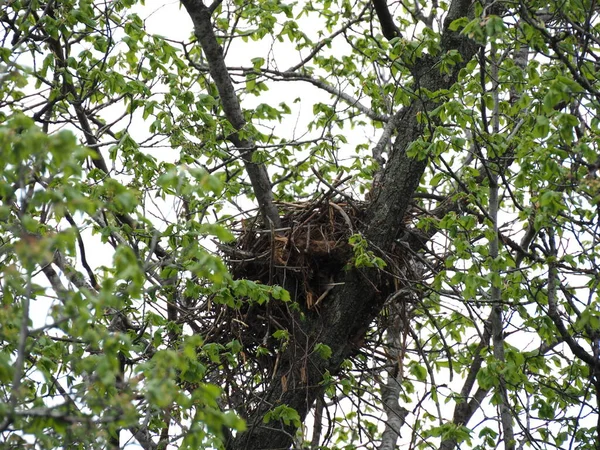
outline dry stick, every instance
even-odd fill
[[[343,208],[336,204],[330,201],[329,206],[330,206],[337,210],[343,218],[346,223],[351,234],[354,234],[354,231],[352,222],[350,218],[347,213],[343,210]]]
[[[324,194],[322,199],[329,198],[333,192],[345,198],[353,209],[357,212],[361,212],[354,204],[354,199],[349,195],[338,189],[340,185],[352,178],[350,175],[341,180],[335,181],[333,185],[323,178],[321,174],[312,166],[311,169],[317,178],[331,190]]]

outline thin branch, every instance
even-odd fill
[[[312,60],[317,53],[324,47],[331,44],[332,40],[339,35],[342,34],[349,28],[353,25],[361,21],[365,12],[368,8],[368,2],[354,19],[349,21],[345,24],[338,30],[326,37],[316,44],[309,54],[298,63],[291,67],[285,71],[291,73],[295,72]]]
[[[14,365],[14,373],[10,397],[8,402],[10,410],[0,425],[0,432],[5,431],[14,419],[14,415],[20,395],[20,388],[24,372],[24,364],[27,357],[26,348],[26,344],[29,333],[29,312],[32,289],[32,276],[29,272],[26,289],[21,301],[22,305],[22,312],[18,343],[17,348],[17,356]]]
[[[397,441],[401,436],[400,431],[404,424],[409,411],[400,405],[399,400],[404,377],[403,372],[404,343],[402,337],[406,328],[410,326],[405,319],[407,318],[406,306],[408,302],[407,293],[402,290],[402,294],[394,295],[389,302],[389,325],[386,331],[387,357],[387,378],[385,383],[381,382],[381,399],[386,418],[385,427],[378,450],[394,450],[397,446]]]
[[[227,66],[227,70],[231,73],[236,72],[240,72],[244,75],[252,74],[263,75],[274,81],[300,81],[309,83],[316,87],[329,93],[335,97],[341,100],[348,105],[356,109],[374,121],[387,122],[390,118],[387,114],[377,113],[362,103],[356,98],[331,85],[325,81],[313,77],[307,74],[298,72],[291,72],[290,69],[282,72],[274,69],[246,67],[242,66]],[[192,61],[188,58],[189,64],[193,67],[200,71],[209,71],[209,65],[199,63]]]

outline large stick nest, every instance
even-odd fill
[[[220,247],[234,278],[249,280],[268,286],[280,285],[288,290],[297,307],[305,314],[316,313],[325,302],[330,291],[342,277],[344,269],[353,262],[354,251],[348,240],[360,227],[366,213],[366,203],[330,200],[325,197],[310,203],[280,203],[279,208],[283,212],[281,229],[266,228],[259,223],[259,219],[244,219],[237,223],[238,236],[234,244]],[[293,330],[293,316],[288,305],[273,301],[261,305],[251,302],[241,308],[227,312],[228,320],[222,321],[246,349],[261,346],[275,351],[268,343],[275,344],[270,336],[277,329]],[[391,254],[377,255],[384,258],[387,266],[379,275],[376,285],[385,285],[387,291],[400,288],[399,281],[407,265],[405,252],[398,248]]]
[[[353,252],[348,240],[355,231],[364,213],[364,206],[346,202],[336,202],[325,200],[316,204],[298,203],[281,203],[280,208],[284,214],[282,218],[282,227],[277,229],[267,229],[257,226],[256,221],[246,220],[241,222],[241,231],[234,247],[229,249],[226,260],[235,279],[250,279],[266,285],[278,284],[287,287],[295,287],[291,293],[294,299],[307,309],[312,310],[318,306],[326,294],[332,287],[333,279],[351,260]]]
[[[338,284],[343,282],[345,269],[353,265],[354,251],[348,239],[360,230],[367,211],[367,203],[329,200],[326,196],[317,201],[308,203],[282,203],[278,205],[282,214],[282,226],[276,229],[265,227],[258,218],[244,219],[234,225],[238,237],[232,245],[219,246],[235,280],[248,280],[266,286],[281,286],[290,291],[292,302],[274,301],[258,302],[249,298],[236,299],[235,307],[215,299],[213,306],[213,325],[205,336],[206,340],[227,345],[235,339],[241,344],[240,360],[251,374],[258,369],[268,377],[277,370],[278,365],[292,363],[280,360],[279,356],[283,341],[277,337],[277,330],[286,330],[295,345],[314,345],[311,337],[302,334],[301,318],[319,313],[320,309],[326,307],[330,291]],[[390,294],[403,288],[407,278],[412,278],[410,256],[399,246],[390,253],[377,255],[385,260],[386,268],[378,271],[376,278],[368,280],[383,293]],[[254,378],[248,376],[236,384],[223,386],[229,397],[252,396],[250,385]],[[241,407],[245,402],[231,400],[232,406]]]

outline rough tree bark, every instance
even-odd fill
[[[340,274],[319,315],[307,315],[303,321],[298,318],[296,336],[303,336],[290,343],[267,390],[261,397],[261,404],[247,420],[248,429],[227,441],[227,450],[288,449],[292,443],[297,426],[262,422],[265,414],[275,406],[284,404],[295,409],[303,420],[323,390],[322,381],[325,373],[337,373],[342,362],[354,352],[372,321],[380,311],[387,297],[393,293],[394,288],[378,289],[369,280],[378,278],[376,269],[353,269]],[[395,131],[397,137],[379,188],[370,207],[369,218],[361,232],[376,250],[389,251],[396,240],[406,211],[428,163],[427,159],[413,159],[406,154],[407,147],[422,135],[425,124],[419,122],[418,116],[438,106],[432,99],[416,98],[412,103],[396,114],[399,118]],[[414,64],[414,89],[423,88],[432,91],[449,88],[457,81],[458,73],[477,52],[477,44],[449,28],[450,23],[461,17],[471,17],[472,0],[453,0],[449,7],[442,33],[442,54],[454,49],[460,53],[462,61],[455,66],[450,74],[441,74],[437,66],[441,56],[425,55]],[[236,115],[239,105],[225,69],[222,52],[212,32],[210,17],[211,9],[198,0],[181,0],[193,22],[196,35],[209,62],[211,75],[218,87],[228,119],[237,130],[244,126]],[[251,163],[246,165],[258,201],[265,216],[274,221],[278,215],[273,211],[272,194],[264,191],[264,177],[267,171]],[[332,355],[327,361],[310,352],[315,343],[324,343],[332,349]],[[255,181],[252,170],[260,171],[261,180]],[[251,142],[244,142],[243,147],[251,149]]]

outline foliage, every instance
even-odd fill
[[[350,262],[356,267],[377,267],[381,268],[385,267],[385,261],[381,258],[376,256],[374,252],[368,249],[368,241],[364,237],[359,234],[354,234],[349,239],[349,244],[353,247],[354,257]]]
[[[600,167],[599,10],[593,1],[465,1],[437,2],[226,0],[208,4],[195,0],[167,4],[130,0],[0,0],[0,258],[0,445],[4,448],[121,448],[133,442],[145,449],[188,448],[441,448],[600,448],[600,376],[599,243]],[[267,251],[252,245],[256,235]]]

